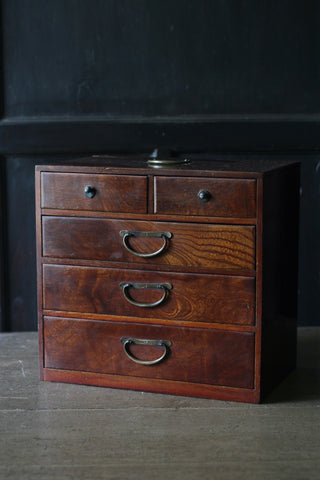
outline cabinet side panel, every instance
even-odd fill
[[[40,206],[41,198],[41,180],[40,171],[36,169],[35,176],[35,198],[36,242],[37,271],[37,302],[38,324],[39,353],[40,380],[43,380],[43,321],[42,312],[43,308],[42,291],[43,293],[42,284],[42,267],[41,263],[42,253],[42,243],[41,210]]]
[[[298,252],[299,202],[300,170],[299,165],[295,164],[266,175],[264,179],[263,196],[264,215],[263,220],[263,243],[262,316],[261,389],[262,398],[266,396],[296,365],[297,304]]]

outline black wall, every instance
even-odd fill
[[[0,148],[1,162],[0,309],[2,330],[30,330],[36,328],[36,290],[34,207],[34,165],[91,153],[151,153],[155,147],[171,150],[177,155],[204,156],[257,154],[299,159],[302,163],[301,225],[299,293],[299,324],[320,324],[320,28],[320,5],[318,1],[291,0],[260,2],[253,0],[187,0],[45,0],[2,0],[1,27],[2,31]]]

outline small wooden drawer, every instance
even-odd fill
[[[141,263],[151,265],[169,265],[173,267],[188,267],[233,270],[255,270],[255,227],[251,226],[219,225],[211,225],[120,220],[44,216],[42,220],[43,242],[43,256],[48,257],[88,260],[96,260],[132,263]]]
[[[128,323],[106,322],[44,317],[44,360],[46,368],[74,371],[110,374],[187,382],[252,389],[254,385],[254,333],[188,328]],[[149,366],[136,361],[152,362]]]
[[[189,178],[160,176],[155,178],[155,192],[154,207],[155,213],[160,214],[189,215],[222,217],[251,218],[256,217],[256,180],[251,179]]]
[[[153,272],[136,270],[54,265],[43,265],[43,272],[43,306],[45,310],[74,312],[118,316],[121,321],[123,317],[144,318],[147,323],[151,319],[164,319],[168,320],[247,325],[255,325],[255,277],[190,274],[166,272]]]
[[[137,213],[147,213],[147,177],[135,175],[116,175],[63,173],[43,172],[41,175],[41,207],[51,209],[95,211]]]

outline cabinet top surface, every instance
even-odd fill
[[[294,161],[280,159],[266,159],[258,157],[253,157],[247,158],[243,156],[239,159],[228,159],[216,157],[211,159],[191,159],[187,162],[174,164],[169,166],[165,165],[160,167],[148,165],[148,158],[139,157],[104,156],[102,155],[55,162],[35,166],[37,171],[85,172],[114,173],[161,175],[179,175],[184,176],[188,175],[193,176],[199,175],[220,176],[237,176],[258,177],[271,171],[298,163]]]

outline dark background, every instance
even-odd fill
[[[1,90],[0,153],[1,157],[0,320],[3,331],[36,329],[36,287],[34,197],[34,165],[95,153],[151,153],[155,147],[195,158],[221,155],[236,159],[238,155],[290,158],[301,161],[301,204],[299,296],[299,325],[320,325],[320,1],[300,0],[258,2],[254,0],[58,0],[1,0]]]

